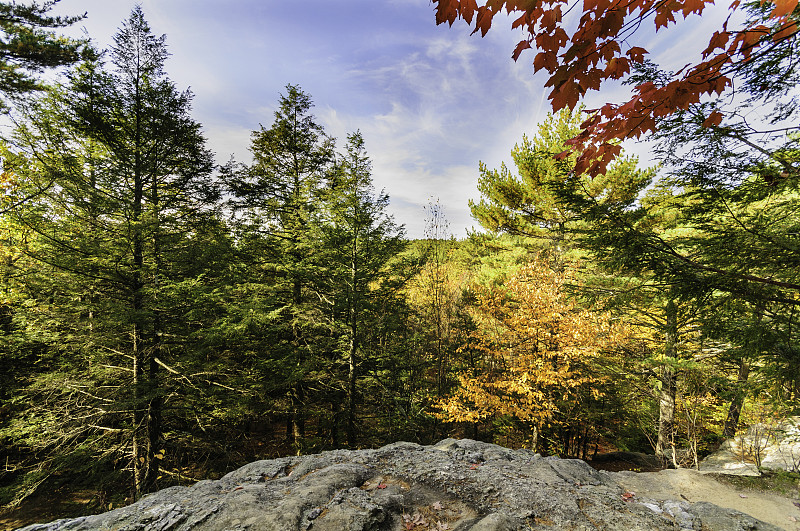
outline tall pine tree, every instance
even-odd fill
[[[318,350],[314,338],[319,332],[320,321],[315,314],[318,310],[314,288],[317,267],[313,258],[316,243],[312,241],[311,218],[318,206],[320,193],[334,161],[334,144],[311,114],[312,99],[296,85],[287,85],[286,94],[281,95],[273,124],[268,129],[263,126],[252,134],[251,150],[254,160],[249,166],[228,166],[227,178],[232,195],[244,253],[248,255],[252,270],[251,283],[267,288],[261,294],[270,299],[264,308],[269,328],[263,339],[271,346],[269,355],[281,361],[270,366],[278,367],[282,374],[265,375],[272,387],[282,388],[288,400],[287,415],[287,440],[299,451],[303,449],[305,434],[305,408],[308,383]]]
[[[176,313],[184,310],[168,296],[171,286],[184,280],[192,268],[174,259],[185,254],[189,234],[196,233],[215,196],[210,180],[213,163],[198,124],[190,116],[191,93],[178,91],[162,69],[167,57],[164,37],[154,37],[140,8],[136,7],[115,36],[110,53],[111,69],[96,60],[81,66],[70,76],[70,82],[33,105],[16,133],[16,142],[29,157],[8,156],[5,164],[42,191],[35,201],[30,201],[13,216],[28,237],[23,243],[28,256],[40,265],[41,274],[51,271],[64,282],[49,289],[60,303],[47,305],[43,293],[31,295],[53,310],[69,332],[67,336],[86,356],[76,358],[72,369],[81,373],[85,362],[96,380],[86,384],[95,390],[84,424],[75,429],[97,433],[116,434],[132,474],[135,496],[154,490],[163,453],[165,372],[171,365],[170,355],[181,349],[167,343],[181,325]]]
[[[371,163],[366,154],[364,141],[360,132],[348,135],[347,152],[338,162],[336,170],[329,179],[321,197],[321,206],[317,220],[319,227],[321,249],[318,258],[324,270],[325,285],[321,286],[322,300],[326,305],[335,339],[334,352],[347,368],[345,391],[345,430],[348,446],[355,447],[357,443],[357,413],[360,396],[358,384],[365,376],[365,368],[370,360],[375,367],[375,360],[364,359],[379,349],[367,340],[369,327],[377,327],[386,301],[394,295],[391,285],[391,270],[388,265],[405,247],[402,228],[397,227],[386,211],[389,199],[385,192],[375,195],[372,188]]]

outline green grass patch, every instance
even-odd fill
[[[788,472],[783,470],[761,469],[762,476],[738,476],[723,474],[712,474],[719,481],[730,485],[739,490],[748,490],[761,492],[778,494],[782,496],[794,499],[800,499],[800,473],[796,472]]]

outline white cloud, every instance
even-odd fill
[[[229,4],[216,0],[177,0],[168,3],[148,0],[141,3],[155,34],[165,33],[172,55],[166,68],[180,89],[190,85],[195,93],[194,117],[202,123],[220,163],[226,162],[232,153],[239,161],[249,161],[250,132],[262,124],[270,126],[279,94],[287,83],[299,83],[317,104],[313,112],[342,146],[347,133],[360,129],[373,162],[375,187],[389,192],[397,222],[406,224],[412,237],[423,236],[423,208],[430,199],[440,198],[450,220],[452,232],[460,236],[472,224],[466,200],[475,197],[479,160],[498,167],[525,131],[530,133],[548,105],[542,101],[541,83],[531,76],[530,56],[514,64],[509,56],[520,35],[505,28],[501,18],[485,39],[470,34],[472,30],[460,21],[451,27],[435,25],[433,7],[428,0],[395,0],[380,5],[373,16],[361,7],[374,0],[353,0],[342,6],[342,18],[325,25],[304,16],[301,7],[270,0]],[[89,33],[106,43],[134,4],[120,1],[85,0],[81,7],[90,11]],[[69,13],[69,2],[62,2],[58,8]]]

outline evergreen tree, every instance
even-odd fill
[[[16,141],[32,157],[8,156],[5,165],[38,185],[42,193],[13,216],[28,235],[25,252],[40,265],[40,272],[52,271],[65,282],[51,285],[50,304],[43,300],[44,293],[30,295],[59,314],[72,342],[89,357],[73,359],[76,372],[88,361],[93,370],[104,367],[99,373],[87,373],[100,404],[88,404],[91,410],[80,430],[119,434],[121,449],[127,449],[136,497],[155,488],[163,452],[165,371],[173,372],[170,356],[183,350],[169,340],[182,325],[179,318],[183,303],[168,297],[174,286],[199,271],[181,261],[191,244],[190,234],[200,235],[214,191],[209,179],[213,164],[198,125],[190,116],[191,93],[179,93],[162,69],[167,55],[164,37],[154,37],[138,6],[118,31],[111,52],[113,71],[96,61],[83,65],[71,75],[69,84],[40,100],[26,112],[26,120],[16,131]],[[126,423],[119,416],[131,415]]]
[[[674,189],[673,211],[683,218],[691,230],[659,236],[633,225],[625,213],[598,209],[593,212],[610,255],[622,256],[654,272],[657,279],[670,281],[684,299],[701,293],[713,294],[713,304],[727,315],[727,321],[741,326],[727,326],[711,316],[703,319],[705,333],[711,339],[727,345],[718,359],[728,367],[738,391],[732,394],[725,431],[730,436],[737,425],[751,368],[764,364],[774,383],[770,395],[792,404],[799,370],[795,362],[797,339],[793,323],[800,282],[796,238],[800,218],[797,205],[798,163],[797,103],[793,92],[798,80],[795,38],[782,39],[775,37],[782,29],[771,21],[769,6],[751,2],[747,7],[749,22],[773,33],[768,48],[737,68],[742,99],[716,98],[690,105],[658,120],[655,151],[665,167],[664,181]],[[638,66],[628,82],[663,87],[671,75],[649,61]]]
[[[628,205],[651,181],[655,171],[638,169],[636,158],[623,157],[606,174],[592,179],[586,175],[572,176],[571,168],[577,155],[573,154],[564,160],[557,156],[569,149],[567,141],[579,133],[584,114],[582,109],[571,110],[565,109],[554,115],[549,115],[539,126],[537,134],[530,140],[527,136],[510,152],[516,167],[516,175],[504,165],[498,170],[491,170],[481,163],[478,185],[482,198],[477,202],[470,201],[471,214],[488,230],[533,238],[538,247],[549,252],[556,267],[563,267],[564,259],[575,259],[576,237],[581,232],[584,221],[581,206],[572,205],[561,197],[565,184],[570,183],[570,192],[585,201],[611,205]]]
[[[311,238],[311,219],[319,204],[319,196],[334,160],[333,141],[326,136],[322,127],[313,120],[311,98],[296,85],[287,85],[285,95],[281,95],[273,124],[252,134],[251,151],[255,160],[248,166],[229,165],[226,173],[230,188],[234,196],[233,205],[238,214],[239,228],[247,253],[251,255],[255,284],[267,288],[270,300],[265,308],[270,329],[267,341],[280,372],[267,377],[278,382],[288,395],[287,438],[298,452],[302,449],[305,430],[306,379],[314,366],[317,353],[314,337],[324,332],[320,330],[313,284],[318,275],[313,257],[315,245]]]
[[[357,413],[359,397],[358,383],[365,377],[365,366],[375,366],[375,360],[365,359],[370,353],[374,354],[381,348],[365,340],[369,335],[369,327],[377,327],[389,299],[396,297],[396,289],[391,286],[391,269],[387,266],[406,246],[402,228],[395,225],[392,218],[385,211],[390,199],[385,193],[375,195],[372,188],[371,163],[366,154],[364,142],[360,132],[348,136],[346,153],[338,163],[322,194],[321,207],[318,217],[321,249],[318,256],[325,269],[325,282],[320,299],[327,304],[335,337],[335,352],[347,367],[345,394],[345,430],[348,446],[355,447],[357,443]]]
[[[492,228],[544,239],[546,248],[551,251],[552,267],[562,268],[566,259],[587,258],[575,293],[588,303],[601,303],[632,324],[636,339],[643,341],[650,353],[640,360],[646,372],[656,380],[654,397],[659,405],[657,438],[653,441],[657,453],[663,454],[673,445],[678,375],[688,353],[679,351],[682,335],[696,323],[698,309],[706,302],[707,290],[695,276],[677,273],[669,264],[658,261],[651,250],[653,245],[668,241],[685,239],[693,230],[688,218],[680,209],[680,199],[667,181],[652,187],[654,170],[638,170],[634,158],[621,158],[611,165],[607,173],[594,178],[572,172],[573,160],[559,160],[568,140],[579,133],[581,116],[566,110],[542,123],[537,137],[516,147],[512,154],[519,170],[518,179],[507,170],[490,172],[482,168],[481,186],[485,196],[480,203],[471,205],[475,216]]]
[[[5,38],[0,40],[0,90],[5,96],[14,98],[29,92],[42,88],[41,84],[33,74],[44,69],[73,64],[79,60],[79,56],[85,43],[56,35],[51,29],[69,26],[83,19],[87,15],[69,17],[53,16],[48,13],[59,0],[46,0],[42,3],[19,4],[15,2],[0,2],[0,30]]]

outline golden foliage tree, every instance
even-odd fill
[[[474,348],[484,354],[484,365],[479,369],[459,374],[460,385],[457,391],[439,404],[439,417],[452,422],[478,422],[489,419],[509,419],[527,431],[528,445],[535,449],[541,427],[548,424],[569,424],[582,409],[575,406],[601,397],[610,380],[600,368],[603,353],[611,350],[622,339],[622,328],[611,323],[608,315],[577,308],[564,294],[564,284],[568,273],[558,273],[549,269],[543,261],[535,261],[523,268],[504,285],[483,289],[477,295],[476,319],[478,326],[472,337]]]

